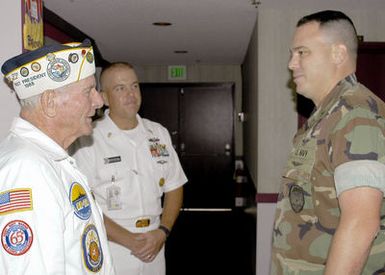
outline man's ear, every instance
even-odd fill
[[[51,89],[52,90],[48,90],[44,91],[40,99],[42,108],[44,114],[51,118],[55,116],[56,116],[57,99],[57,95],[55,91]]]
[[[336,65],[342,64],[347,58],[348,56],[348,52],[347,47],[343,44],[334,44],[332,47],[332,56],[333,60]]]
[[[104,102],[104,105],[109,106],[108,97],[106,92],[102,90],[100,92]]]

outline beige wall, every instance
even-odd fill
[[[249,114],[251,125],[245,125],[244,137],[245,141],[244,150],[247,156],[247,164],[251,169],[251,173],[258,186],[258,193],[273,193],[278,192],[281,172],[285,163],[292,138],[296,130],[297,118],[292,92],[287,84],[290,79],[290,74],[287,68],[287,63],[289,59],[289,47],[296,22],[304,15],[324,9],[336,8],[341,10],[351,17],[355,24],[359,34],[364,36],[365,41],[385,41],[385,18],[382,14],[385,9],[379,10],[361,9],[357,10],[349,10],[342,0],[336,0],[333,7],[325,7],[318,3],[315,8],[309,8],[305,10],[284,7],[274,9],[264,8],[262,4],[259,8],[255,36],[258,35],[258,40],[252,39],[245,62],[244,79],[245,93],[251,94],[250,98],[258,98],[257,102],[253,101]],[[255,58],[255,48],[259,52]],[[257,68],[252,67],[257,64]]]
[[[201,83],[230,82],[235,82],[235,112],[234,116],[235,128],[235,153],[237,156],[241,156],[243,152],[242,130],[242,125],[238,120],[236,115],[241,109],[242,80],[241,77],[241,65],[189,65],[187,68],[187,81],[178,81],[178,83],[184,82]],[[168,82],[167,66],[134,66],[142,83]]]
[[[0,10],[0,23],[1,27],[2,46],[0,49],[0,66],[9,58],[21,53],[22,46],[21,29],[21,2],[13,0],[2,0]],[[15,96],[3,80],[3,75],[1,74],[0,87],[0,127],[0,140],[4,138],[8,131],[13,117],[17,115],[20,109]]]

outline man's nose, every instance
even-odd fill
[[[288,63],[288,68],[293,71],[294,69],[298,67],[298,58],[294,55],[293,54],[290,58],[290,59]]]
[[[94,106],[96,110],[97,109],[102,107],[104,103],[103,99],[100,93],[95,89],[93,89],[93,106]]]

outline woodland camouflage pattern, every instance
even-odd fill
[[[273,245],[271,274],[322,275],[332,237],[338,224],[340,213],[333,176],[335,168],[340,164],[354,160],[376,160],[385,164],[385,104],[376,96],[365,87],[356,81],[355,75],[350,75],[339,83],[323,102],[323,103],[294,137],[292,150],[286,167],[283,174],[283,180],[278,200],[273,235]],[[362,274],[385,274],[385,204],[383,203],[381,213],[381,229],[373,244],[368,261]]]

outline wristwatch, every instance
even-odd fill
[[[165,233],[166,237],[166,238],[170,235],[170,231],[166,226],[162,225],[161,225],[157,228],[161,230]]]

